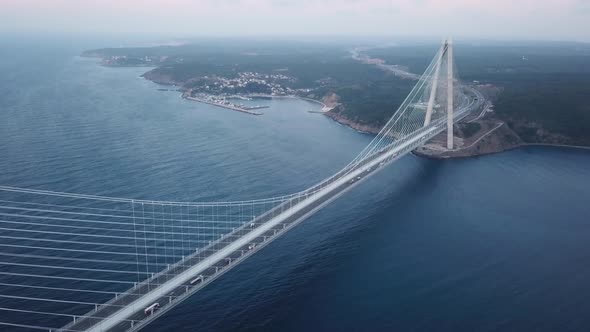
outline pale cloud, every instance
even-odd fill
[[[449,34],[477,37],[510,37],[521,38],[589,40],[590,25],[587,16],[590,12],[589,0],[358,0],[0,0],[0,31],[48,31],[65,32],[70,31],[100,33],[161,33],[184,35],[298,35],[323,34],[362,35],[368,34],[425,35],[433,36]]]

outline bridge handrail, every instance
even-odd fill
[[[290,208],[294,207],[292,201],[283,201],[255,219],[242,225],[223,235],[219,238],[210,242],[207,246],[200,248],[190,255],[175,263],[168,266],[163,270],[153,275],[140,283],[137,284],[125,292],[121,293],[119,297],[113,298],[100,306],[98,311],[102,310],[118,299],[122,296],[133,295],[141,295],[134,292],[136,290],[150,284],[155,280],[173,270],[181,268],[180,272],[175,274],[177,275],[185,270],[184,263],[195,258],[201,253],[212,248],[219,244],[223,244],[223,240],[242,231],[247,228],[251,222],[255,222],[257,226],[269,221],[275,216],[277,211],[284,211],[284,204],[290,203]],[[400,145],[398,143],[410,140],[430,128],[439,126],[443,129],[445,122],[445,118],[437,119],[431,122],[431,126],[420,128],[402,140],[398,141],[382,150],[387,151]],[[323,186],[312,192],[308,192],[292,198],[297,200],[296,205],[310,198],[316,193],[327,185],[336,180],[335,178],[329,181],[322,182]],[[412,144],[397,153],[389,157],[389,159],[394,158],[414,148]],[[97,310],[90,310],[87,314],[79,317],[78,322],[86,317],[89,319],[92,314],[97,312]],[[365,160],[367,162],[381,154],[381,149]],[[457,111],[457,118],[459,119],[466,114],[465,109]],[[66,330],[74,325],[74,321],[62,328]],[[148,291],[156,291],[161,286],[156,283],[156,288]],[[98,320],[93,326],[100,322],[101,318],[95,318]],[[241,236],[244,236],[250,232],[248,232]]]

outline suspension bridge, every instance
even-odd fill
[[[138,331],[257,252],[326,205],[396,160],[447,129],[447,147],[453,148],[453,125],[473,110],[481,107],[484,101],[475,90],[458,82],[453,61],[453,49],[451,41],[445,41],[406,99],[379,133],[351,162],[336,173],[304,191],[282,196],[256,200],[224,202],[189,202],[149,201],[45,191],[10,187],[0,187],[0,323],[2,330],[89,331]]]

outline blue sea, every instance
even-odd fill
[[[469,159],[437,161],[408,155],[371,178],[149,326],[145,331],[590,331],[590,152],[572,149],[534,147]],[[318,110],[318,105],[297,99],[256,101],[269,106],[260,117],[184,100],[177,91],[158,91],[159,86],[139,76],[150,68],[108,68],[97,65],[97,60],[77,56],[85,49],[120,45],[122,41],[45,39],[5,39],[0,50],[0,185],[139,199],[189,201],[256,199],[291,193],[316,183],[346,165],[371,140],[371,136],[353,131],[309,110]],[[0,311],[0,322],[11,313]]]

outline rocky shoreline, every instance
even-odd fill
[[[416,155],[433,159],[467,158],[503,152],[517,148],[524,143],[519,136],[514,133],[503,121],[486,120],[477,123],[482,127],[479,131],[472,136],[467,138],[461,127],[463,123],[456,124],[454,139],[455,144],[455,148],[451,150],[446,149],[446,140],[447,132],[445,131],[435,137],[423,146],[416,149],[412,152]]]
[[[572,149],[585,150],[590,151],[590,146],[566,145],[561,144],[543,143],[523,143],[525,142],[505,147],[501,149],[489,151],[477,154],[465,155],[440,156],[436,156],[429,154],[423,153],[417,149],[412,152],[414,155],[431,159],[439,160],[444,159],[462,159],[473,158],[481,156],[496,154],[517,149],[521,148],[532,147],[530,146],[544,147],[565,148]]]
[[[547,146],[572,148],[590,150],[588,146],[569,144],[563,144],[564,137],[557,137],[547,142],[530,143],[525,141],[503,121],[492,114],[483,118],[479,117],[475,120],[472,116],[455,125],[455,149],[451,150],[446,150],[446,130],[432,139],[428,143],[412,152],[415,155],[432,159],[444,159],[469,158],[499,153],[529,146]],[[380,131],[380,127],[362,124],[359,123],[340,115],[343,106],[338,106],[334,110],[324,113],[328,117],[341,124],[349,127],[359,132],[376,135]],[[481,127],[475,134],[469,135],[466,129],[470,124],[476,124]]]
[[[374,134],[378,134],[381,128],[373,125],[363,124],[347,118],[340,114],[344,106],[338,105],[331,110],[322,114],[337,122],[341,124],[363,133]]]
[[[478,119],[476,122],[481,128],[478,132],[468,138],[461,127],[470,123],[457,123],[455,129],[455,149],[451,150],[446,150],[446,131],[440,134],[435,137],[425,145],[413,151],[414,155],[435,159],[467,158],[499,153],[523,147],[532,146],[542,146],[563,147],[590,150],[590,146],[571,144],[567,144],[572,141],[560,135],[544,136],[547,141],[541,142],[527,142],[521,137],[505,122],[492,115],[485,119]],[[538,130],[543,131],[540,127]]]
[[[173,80],[171,76],[163,74],[157,73],[153,70],[150,70],[141,75],[141,77],[158,84],[165,85],[182,86],[184,82],[180,82]]]

